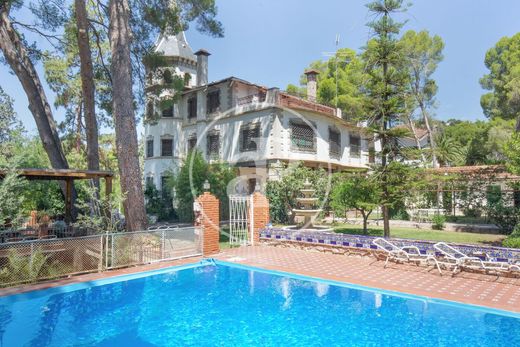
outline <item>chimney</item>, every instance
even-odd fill
[[[197,57],[197,61],[196,82],[196,86],[200,86],[205,85],[208,83],[208,57],[210,53],[203,49],[201,49],[194,53]]]
[[[316,101],[317,91],[317,76],[320,72],[314,69],[312,69],[310,70],[305,71],[305,75],[307,76],[307,99],[314,102]]]

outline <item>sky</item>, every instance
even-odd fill
[[[372,19],[365,5],[367,0],[216,0],[218,8],[218,19],[224,24],[225,38],[214,38],[197,32],[195,22],[191,25],[186,34],[188,42],[194,51],[203,48],[209,51],[209,81],[215,81],[232,75],[258,84],[284,89],[289,83],[298,84],[300,73],[314,60],[327,59],[327,53],[334,52],[336,34],[340,35],[339,47],[347,47],[360,51],[370,36],[370,30],[365,24]],[[484,65],[485,52],[501,38],[520,32],[520,0],[415,0],[407,12],[396,19],[408,21],[403,30],[426,30],[441,37],[445,41],[444,59],[439,65],[434,77],[439,87],[435,117],[442,120],[453,118],[467,120],[485,119],[480,104],[480,97],[485,91],[479,86],[479,80],[487,71]],[[27,99],[16,77],[10,74],[8,66],[0,66],[0,84],[9,95],[15,99],[15,110],[29,132],[35,133],[35,123],[27,107]],[[63,110],[55,110],[55,116],[59,122],[63,117]],[[51,105],[54,99],[53,93],[45,86]],[[43,72],[39,65],[40,78],[44,79]]]

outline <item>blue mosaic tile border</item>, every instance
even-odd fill
[[[366,249],[376,249],[372,242],[376,237],[371,236],[343,234],[331,232],[317,231],[293,230],[288,230],[280,228],[268,228],[260,231],[260,237],[264,239],[272,239],[280,241],[284,241],[303,242],[320,244],[352,247]],[[494,260],[499,261],[506,261],[513,262],[520,261],[520,249],[515,249],[480,245],[452,244],[458,249],[465,254],[477,256],[483,259],[487,255]],[[399,246],[408,246],[412,245],[418,247],[421,253],[439,255],[432,246],[437,242],[393,238],[393,242]]]

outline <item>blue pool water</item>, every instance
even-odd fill
[[[172,270],[139,278],[110,280],[114,283],[90,283],[35,292],[29,294],[0,298],[0,346],[282,346],[520,346],[520,319],[518,315],[502,315],[500,311],[484,310],[469,306],[448,304],[419,298],[395,296],[379,292],[307,280],[222,264],[206,265],[176,271]]]

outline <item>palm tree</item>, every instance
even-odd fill
[[[442,132],[436,136],[435,142],[435,146],[431,152],[435,157],[440,167],[451,166],[459,164],[464,161],[465,157],[464,153],[464,149],[460,144],[444,134]]]

